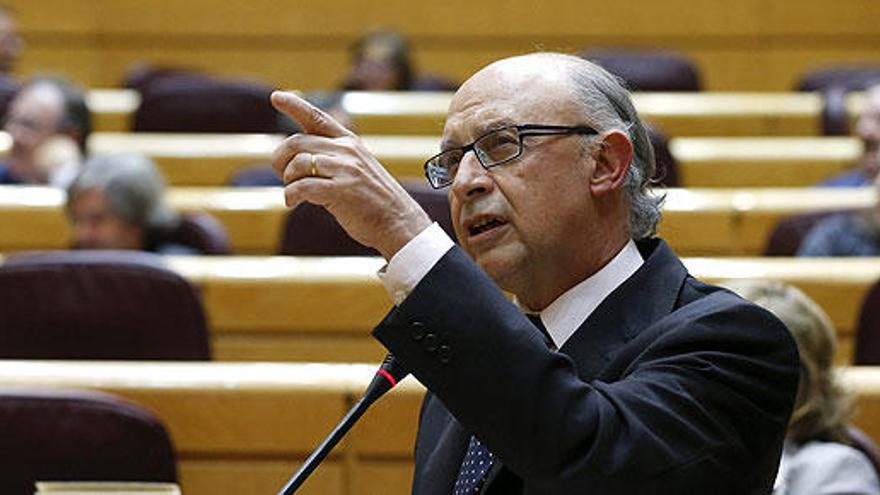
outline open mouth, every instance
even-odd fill
[[[469,226],[468,231],[470,236],[476,236],[483,233],[502,226],[506,224],[507,222],[499,218],[492,217],[488,217],[476,221]]]

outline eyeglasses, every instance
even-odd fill
[[[443,151],[427,160],[425,164],[425,175],[432,188],[439,189],[449,186],[453,182],[460,162],[468,151],[474,151],[479,163],[486,169],[500,165],[519,157],[523,152],[523,138],[531,136],[567,135],[579,134],[584,135],[595,135],[599,132],[587,126],[568,126],[526,124],[507,126],[487,132],[468,145]]]

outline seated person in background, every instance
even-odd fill
[[[151,160],[140,155],[103,155],[93,157],[86,161],[82,172],[69,187],[66,209],[73,233],[73,248],[78,249],[128,249],[149,251],[164,254],[195,254],[192,249],[169,241],[169,236],[178,227],[179,217],[165,202],[165,182]]]
[[[455,84],[439,78],[423,77],[416,77],[410,58],[408,43],[402,34],[392,30],[373,30],[360,37],[351,48],[351,67],[342,86],[343,90],[376,91],[401,91],[410,90],[433,91],[447,91],[455,89]]]
[[[857,168],[843,173],[833,177],[820,184],[824,186],[841,187],[854,187],[870,185],[880,165],[880,85],[876,85],[864,90],[864,105],[856,124],[856,135],[862,140],[864,147],[863,155]]]
[[[0,5],[0,76],[10,76],[13,70],[15,64],[25,46],[24,42],[18,33],[16,23],[12,12],[5,5]]]
[[[851,446],[847,429],[852,402],[835,378],[832,367],[836,344],[835,331],[829,317],[817,304],[797,288],[776,281],[762,280],[735,280],[723,284],[743,297],[769,310],[784,322],[794,337],[800,353],[801,375],[797,401],[788,429],[779,471],[773,491],[773,495],[858,494],[880,494],[880,484],[873,466],[865,455]]]
[[[880,256],[880,204],[874,207],[858,211],[835,214],[821,220],[813,226],[804,238],[797,251],[797,256],[813,257],[830,256]],[[880,176],[875,175],[873,179],[874,188],[880,191]]]
[[[78,173],[81,157],[86,151],[86,143],[91,130],[91,116],[82,91],[63,79],[52,77],[40,77],[29,81],[14,98],[5,120],[4,129],[12,138],[12,145],[8,155],[0,164],[0,184],[48,184],[64,188]]]

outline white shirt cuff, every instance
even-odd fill
[[[378,273],[380,280],[396,305],[400,305],[423,278],[454,244],[452,240],[435,221],[401,248]]]

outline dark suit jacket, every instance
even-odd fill
[[[548,350],[538,330],[457,247],[448,252],[399,306],[374,331],[374,335],[430,390],[423,405],[416,447],[414,494],[450,494],[469,439],[472,432],[498,457],[482,493],[698,494],[735,495],[770,493],[797,387],[799,367],[796,346],[782,323],[767,312],[728,292],[694,280],[664,242],[655,239],[638,244],[646,264],[607,297],[558,353]]]

